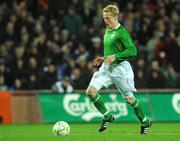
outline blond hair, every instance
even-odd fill
[[[103,7],[103,12],[109,12],[113,15],[111,16],[115,16],[119,15],[119,10],[117,6],[118,5],[114,5],[110,4],[112,5],[107,5],[104,9]]]

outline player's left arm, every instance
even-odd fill
[[[120,40],[124,46],[125,48],[125,50],[121,52],[116,53],[115,56],[116,60],[122,60],[133,57],[137,55],[137,50],[132,38],[128,31],[124,28],[121,30],[120,36]]]
[[[121,31],[121,32],[119,36],[119,40],[121,41],[125,48],[125,50],[121,52],[115,53],[117,54],[110,55],[105,58],[104,63],[109,64],[115,61],[116,60],[125,60],[129,58],[133,57],[137,55],[137,50],[131,37],[128,31],[124,28]]]
[[[125,60],[129,58],[133,57],[137,55],[137,50],[131,37],[131,36],[128,31],[124,28],[122,28],[119,34],[119,39],[121,43],[122,41],[123,46],[124,44],[125,49],[124,51],[116,53],[117,54],[110,55],[105,58],[104,63],[109,64],[115,61],[116,60]]]

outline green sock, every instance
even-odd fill
[[[147,119],[140,104],[138,101],[139,100],[135,100],[133,104],[131,104],[133,108],[136,115],[141,122],[142,123],[146,123],[147,121]]]
[[[105,106],[102,96],[100,94],[96,94],[96,96],[94,97],[90,97],[91,101],[95,104],[94,105],[98,110],[104,117],[104,119],[108,119],[112,117],[112,115],[107,109]]]

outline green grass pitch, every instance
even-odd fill
[[[88,123],[78,124],[71,124],[70,122],[71,130],[71,131],[69,135],[64,137],[60,136],[54,136],[52,132],[52,130],[53,124],[29,124],[23,125],[25,124],[13,125],[0,125],[0,141],[180,141],[180,122],[175,122],[177,123],[153,123],[152,127],[151,127],[148,135],[140,135],[139,132],[139,124],[135,123],[114,123],[108,126],[110,127],[103,133],[98,133],[97,131],[99,127],[99,124],[92,124]]]

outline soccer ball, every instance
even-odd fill
[[[68,123],[64,121],[59,121],[55,123],[53,127],[53,134],[56,135],[66,136],[67,135],[70,133],[70,127]]]

